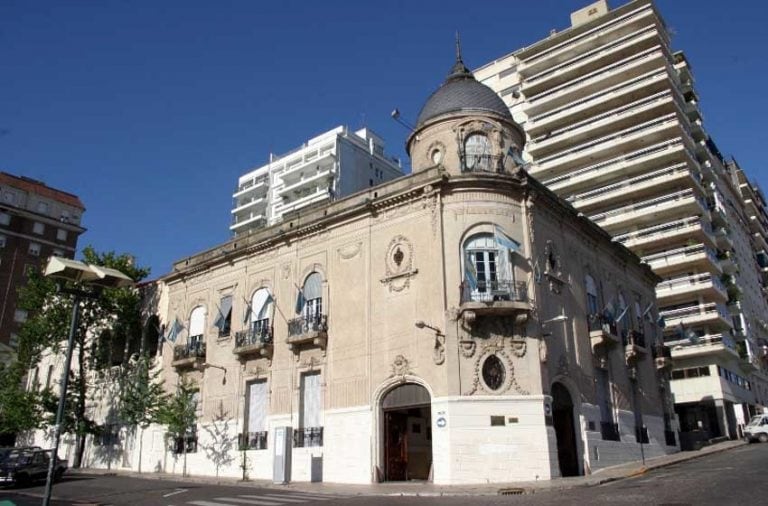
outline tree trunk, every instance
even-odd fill
[[[86,406],[86,387],[85,364],[85,348],[81,339],[77,340],[76,345],[78,348],[78,369],[79,381],[74,382],[79,392],[76,398],[75,414],[76,438],[76,448],[73,460],[73,468],[80,468],[82,464],[82,460],[85,448],[86,435],[83,429],[85,424]],[[80,336],[85,335],[81,328]]]
[[[139,435],[139,453],[138,468],[138,472],[141,473],[142,471],[141,467],[142,463],[143,443],[143,435],[144,429],[143,427],[139,427],[140,430]]]

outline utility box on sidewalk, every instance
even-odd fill
[[[274,428],[273,463],[273,483],[278,484],[286,484],[290,482],[291,476],[292,434],[292,427],[288,426]]]

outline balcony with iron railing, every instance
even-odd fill
[[[630,224],[635,225],[671,219],[678,217],[706,213],[705,203],[699,198],[692,189],[685,190],[624,206],[601,213],[589,216],[591,220],[609,232],[627,228]]]
[[[300,345],[310,345],[319,347],[325,350],[327,343],[327,332],[328,328],[327,321],[327,315],[319,314],[306,314],[288,321],[288,336],[286,340],[289,349],[296,351]]]
[[[643,331],[635,329],[627,329],[621,331],[622,343],[624,347],[625,357],[627,365],[633,365],[641,357],[647,354],[647,351],[645,335]]]
[[[589,331],[591,346],[594,353],[598,353],[600,349],[609,348],[619,343],[620,339],[616,323],[613,319],[598,313],[587,315],[587,320]]]
[[[709,334],[695,339],[695,342],[688,339],[666,340],[666,344],[671,347],[671,351],[672,359],[678,359],[709,355],[725,357],[738,358],[738,353],[734,342],[731,337],[725,334]]]
[[[460,285],[460,313],[464,318],[485,315],[494,315],[498,316],[509,315],[526,314],[532,309],[528,298],[527,283],[506,279],[491,280],[478,280],[474,289],[469,282],[465,281]]]
[[[504,173],[503,161],[503,157],[499,155],[484,154],[480,155],[475,155],[462,153],[460,159],[462,172],[489,173]]]
[[[660,303],[667,304],[671,304],[674,299],[685,299],[690,297],[692,293],[706,297],[717,299],[723,302],[728,301],[728,294],[726,288],[717,276],[714,276],[710,273],[702,273],[700,274],[688,275],[670,279],[663,281],[656,286],[656,295]]]
[[[667,371],[671,370],[674,364],[672,357],[670,348],[661,343],[656,343],[651,349],[656,369],[660,371]]]
[[[332,179],[336,172],[334,163],[322,167],[318,166],[315,170],[307,169],[300,172],[291,172],[290,176],[285,174],[282,178],[282,185],[276,187],[276,193],[281,196],[289,195],[296,190],[302,189],[311,186],[318,186],[318,183],[322,183],[325,178]]]
[[[267,191],[269,186],[269,174],[266,170],[265,172],[258,175],[239,185],[235,190],[233,194],[233,197],[236,201],[242,198],[247,194],[252,193],[261,193]]]
[[[205,362],[206,358],[206,344],[202,339],[202,335],[190,337],[187,343],[183,344],[175,345],[173,349],[173,357],[172,366],[178,368],[194,367]]]
[[[242,356],[253,354],[258,354],[264,356],[271,355],[273,347],[273,330],[270,318],[257,320],[252,322],[249,329],[235,332],[235,346],[233,353]]]

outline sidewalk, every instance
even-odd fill
[[[468,495],[528,494],[549,490],[563,490],[576,487],[594,486],[613,481],[640,475],[648,471],[665,467],[711,454],[729,450],[747,444],[741,440],[718,443],[705,447],[700,450],[684,452],[647,459],[644,467],[640,461],[605,468],[587,476],[572,477],[538,481],[497,484],[459,485],[437,485],[427,482],[402,482],[376,483],[361,485],[298,482],[282,485],[263,480],[255,480],[244,482],[235,478],[223,477],[194,476],[183,478],[178,475],[162,473],[139,473],[131,471],[96,469],[71,470],[71,474],[88,475],[111,475],[128,476],[146,479],[169,480],[201,484],[210,484],[230,486],[257,487],[313,493],[360,496],[423,496]]]

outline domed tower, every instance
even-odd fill
[[[415,128],[407,141],[406,146],[414,172],[440,165],[453,173],[482,172],[511,172],[522,164],[521,154],[524,143],[524,133],[521,127],[515,123],[507,107],[499,96],[489,87],[477,81],[462,61],[459,41],[457,36],[456,51],[456,61],[445,81],[428,99],[419,114]]]

